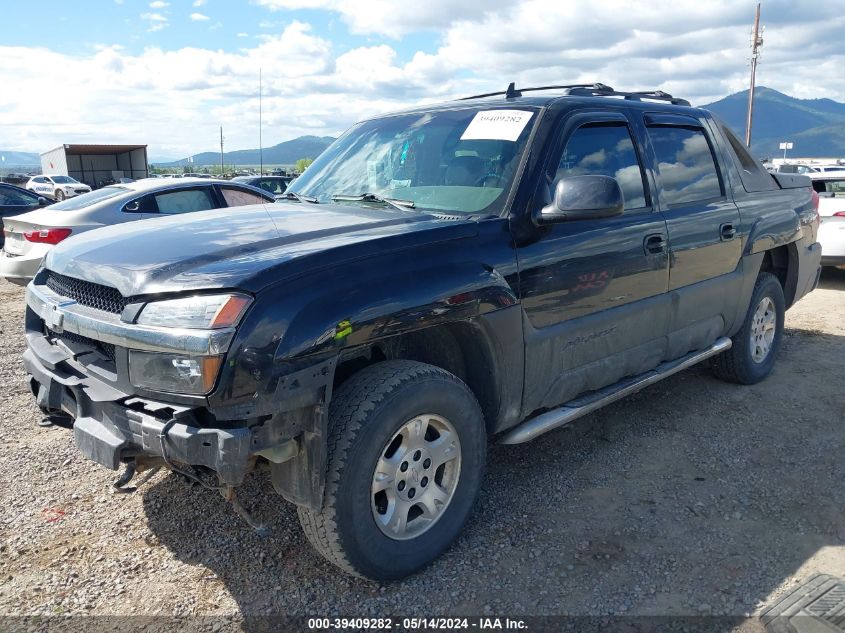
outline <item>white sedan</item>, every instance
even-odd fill
[[[836,172],[823,172],[812,175],[813,187],[819,196],[819,205],[820,225],[818,235],[818,241],[822,247],[822,266],[845,266],[845,170]]]
[[[39,175],[31,178],[26,185],[26,189],[34,192],[39,195],[51,198],[59,201],[91,191],[91,187],[68,176],[58,175]]]
[[[147,179],[107,186],[86,194],[26,213],[2,219],[5,241],[0,257],[0,277],[24,286],[36,274],[44,257],[53,246],[68,238],[99,227],[184,213],[257,204],[272,204],[276,201],[271,194],[259,188],[223,180],[183,178],[178,180],[166,179]]]

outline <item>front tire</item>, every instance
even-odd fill
[[[381,581],[395,580],[413,573],[433,561],[451,544],[467,520],[479,490],[485,465],[486,435],[482,413],[473,394],[459,378],[439,368],[414,361],[386,361],[364,369],[341,386],[330,404],[327,477],[323,505],[318,512],[300,506],[299,518],[308,540],[325,558],[350,574]]]
[[[65,199],[65,195],[63,191],[61,189],[58,189],[54,191],[54,196],[57,201],[62,201]]]
[[[785,303],[782,287],[777,277],[769,273],[760,273],[756,282],[746,317],[740,330],[732,338],[733,345],[730,349],[715,357],[713,364],[714,373],[718,378],[731,382],[748,385],[757,383],[769,375],[774,365],[780,346],[784,329]]]

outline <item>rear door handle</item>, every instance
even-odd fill
[[[645,236],[644,240],[644,249],[647,254],[655,254],[665,252],[667,247],[667,242],[665,236],[662,234],[653,234]]]
[[[732,240],[736,235],[736,229],[733,224],[729,223],[725,223],[720,225],[720,236],[722,241]]]

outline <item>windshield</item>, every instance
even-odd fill
[[[463,109],[390,116],[357,124],[323,152],[291,186],[289,190],[322,203],[331,203],[333,197],[367,194],[421,208],[460,213],[499,213],[504,205],[532,127],[537,118],[537,109]]]
[[[98,202],[113,198],[131,190],[124,187],[108,186],[101,189],[73,197],[49,206],[50,210],[77,210]]]
[[[54,183],[63,184],[73,184],[79,182],[74,179],[67,176],[50,176]]]

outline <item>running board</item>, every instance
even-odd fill
[[[546,412],[524,422],[506,433],[499,441],[503,444],[520,444],[534,439],[542,434],[565,425],[606,405],[614,402],[715,355],[730,349],[732,345],[731,339],[724,337],[718,339],[713,345],[705,350],[691,353],[679,359],[661,364],[655,369],[631,378],[624,379],[612,385],[577,398],[558,408]]]

